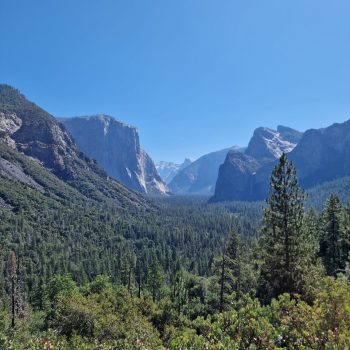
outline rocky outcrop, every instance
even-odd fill
[[[18,118],[16,114],[7,112],[0,112],[0,137],[2,141],[2,142],[6,144],[12,148],[16,148],[16,144],[14,140],[12,139],[12,135],[17,131],[19,130],[22,124],[22,119]]]
[[[295,148],[296,144],[292,142],[287,138],[284,137],[289,134],[285,133],[282,133],[278,131],[263,127],[262,127],[255,130],[253,135],[245,152],[245,154],[255,158],[260,161],[272,161],[279,158],[284,153],[289,153]]]
[[[218,179],[217,180],[215,193],[210,202],[228,201],[235,200],[238,198],[244,198],[249,200],[254,198],[254,193],[252,192],[254,179],[254,175],[261,166],[261,163],[254,158],[246,154],[240,152],[230,151],[227,155],[224,163],[220,166]]]
[[[71,138],[67,132],[59,126],[55,119],[42,109],[29,101],[16,90],[6,85],[0,85],[0,128],[2,142],[39,161],[54,173],[62,178],[74,178],[76,174],[75,162],[79,157],[79,152]]]
[[[67,129],[73,137],[78,146],[82,152],[102,166],[108,175],[116,179],[128,187],[142,193],[149,194],[167,194],[169,191],[165,184],[159,176],[152,160],[149,156],[140,146],[138,131],[135,127],[119,121],[110,116],[104,115],[97,115],[93,116],[68,118],[60,118],[59,120]]]
[[[290,153],[296,147],[297,143],[302,135],[302,133],[287,127],[279,126],[277,130],[262,127],[255,130],[247,148],[244,153],[230,152],[227,156],[224,163],[220,168],[216,184],[214,196],[209,200],[213,202],[235,200],[257,200],[261,199],[266,195],[268,175],[271,171],[275,163],[283,153]]]

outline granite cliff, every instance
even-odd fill
[[[67,118],[60,118],[59,120],[67,129],[73,137],[79,148],[90,158],[96,160],[99,165],[112,177],[116,179],[128,187],[139,192],[146,194],[165,194],[169,192],[167,187],[158,174],[153,161],[145,151],[141,149],[138,132],[136,128],[106,115],[96,115],[94,116]]]
[[[254,132],[248,146],[243,153],[241,152],[230,151],[227,155],[224,162],[220,167],[218,177],[216,183],[214,196],[209,200],[212,202],[238,200],[256,200],[264,198],[266,196],[268,176],[272,168],[275,163],[283,153],[290,153],[296,146],[302,136],[302,133],[290,128],[282,126],[278,126],[277,130],[263,127],[257,128]]]

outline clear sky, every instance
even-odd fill
[[[0,0],[0,81],[15,86],[29,98],[56,116],[69,116],[102,113],[110,114],[139,128],[142,145],[155,160],[181,161],[185,156],[195,158],[203,154],[233,145],[246,145],[254,129],[259,126],[275,127],[279,123],[303,130],[312,127],[319,127],[350,119],[350,0],[30,0]]]

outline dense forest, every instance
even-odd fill
[[[7,200],[0,207],[1,260],[3,276],[0,281],[0,349],[170,349],[174,350],[265,349],[348,349],[350,345],[350,271],[348,258],[350,246],[350,206],[333,194],[326,199],[321,210],[316,210],[320,205],[312,201],[307,202],[307,196],[298,185],[297,175],[292,163],[283,155],[271,175],[269,195],[265,203],[230,202],[221,204],[208,204],[206,198],[177,197],[153,198],[146,209],[132,212],[119,210],[103,202],[87,201],[78,193],[36,168],[31,170],[38,183],[52,189],[50,193],[12,182],[0,176],[0,195]],[[3,157],[12,157],[11,153],[0,148]],[[34,166],[23,157],[22,167]]]

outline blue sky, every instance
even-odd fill
[[[185,156],[195,158],[203,154],[233,145],[246,145],[254,129],[259,126],[275,127],[279,123],[303,130],[312,127],[320,127],[350,118],[350,0],[92,0],[0,0],[0,81],[17,87],[29,98],[56,116],[69,116],[102,113],[110,114],[139,128],[142,145],[155,160],[181,161]]]

